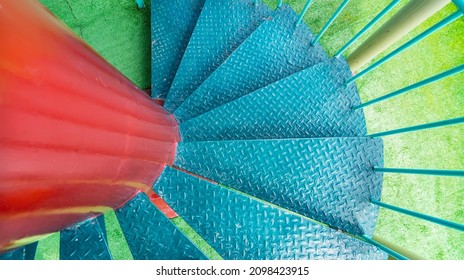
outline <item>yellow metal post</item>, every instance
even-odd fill
[[[397,252],[411,260],[424,260],[426,259],[416,254],[411,251],[399,246],[394,243],[388,241],[376,235],[374,235],[373,238],[373,240]]]
[[[450,0],[411,0],[390,19],[355,50],[347,59],[351,69],[354,72],[358,71],[361,67],[369,62],[379,54],[399,40],[420,24],[452,1]]]

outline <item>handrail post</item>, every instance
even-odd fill
[[[464,12],[464,0],[452,0],[453,2],[458,8],[460,10],[463,12]]]
[[[427,169],[421,169],[399,168],[377,167],[373,167],[374,172],[389,173],[409,174],[416,175],[442,176],[463,177],[464,177],[464,170],[449,170]]]
[[[398,260],[408,260],[408,258],[397,252],[388,247],[373,239],[365,235],[362,235],[361,237],[364,241],[377,247],[383,251],[387,253],[391,256]]]
[[[141,9],[145,7],[145,5],[144,0],[135,0],[136,3],[138,8]]]
[[[364,42],[347,58],[348,63],[352,71],[354,72],[358,71],[361,67],[369,62],[379,54],[399,40],[408,33],[441,9],[446,5],[452,1],[450,0],[411,0],[399,11]]]
[[[344,0],[337,9],[334,13],[321,30],[314,39],[314,40],[311,41],[311,45],[315,45],[334,21],[343,10],[350,1],[351,0]]]
[[[312,0],[307,0],[307,1],[297,20],[295,24],[295,26],[298,26],[301,22],[302,21],[304,16],[309,8],[311,4]]]
[[[460,65],[448,70],[431,77],[410,85],[390,93],[377,98],[358,105],[352,107],[353,110],[357,110],[377,103],[393,98],[411,91],[433,83],[437,82],[441,80],[460,73],[464,71],[464,64]],[[346,82],[348,84],[353,82],[356,76],[355,76]]]
[[[432,223],[451,228],[460,231],[464,231],[464,224],[461,224],[447,220],[428,215],[407,209],[392,205],[376,200],[371,200],[371,203],[378,206],[406,215],[426,221]]]
[[[372,134],[368,134],[367,136],[372,137],[383,137],[398,134],[418,131],[436,128],[453,125],[464,123],[464,117],[459,117],[457,118],[440,121],[413,126],[401,128],[388,131],[381,132]]]

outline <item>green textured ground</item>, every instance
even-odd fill
[[[149,88],[151,79],[151,49],[150,26],[150,11],[146,8],[138,10],[135,1],[128,0],[39,0],[52,12],[61,19],[77,34],[87,42],[105,58],[142,89]],[[149,8],[150,1],[145,0]]]
[[[54,13],[130,79],[141,88],[150,87],[150,34],[148,9],[138,10],[133,0],[102,1],[98,0],[40,0]],[[460,19],[359,80],[357,84],[364,102],[458,65],[464,63],[464,20]],[[367,108],[365,113],[370,133],[462,116],[464,111],[464,92],[463,73],[395,99]],[[454,178],[417,176],[385,175],[382,200],[392,204],[464,224],[464,179]],[[385,138],[385,165],[391,167],[452,169],[464,169],[464,128],[462,125]],[[464,234],[390,212],[381,210],[375,235],[407,249],[422,257],[433,259],[464,259]],[[380,0],[351,2],[320,41],[329,54],[333,54],[390,1]],[[315,0],[304,19],[314,32],[318,32],[342,0]],[[108,224],[109,245],[116,259],[132,259],[113,212],[104,216]],[[59,247],[58,234],[39,242],[37,259],[57,259]],[[451,4],[393,47],[395,47],[451,13],[456,8]],[[179,218],[174,222],[200,245],[203,241]],[[304,4],[304,0],[284,1],[300,12]],[[211,256],[218,257],[209,246],[203,246],[204,250]],[[273,7],[276,1],[265,0]],[[357,44],[344,53],[349,54]]]

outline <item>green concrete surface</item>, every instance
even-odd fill
[[[180,217],[177,217],[170,220],[175,224],[177,228],[181,231],[200,249],[205,255],[208,259],[213,260],[222,260],[223,258],[197,233]]]
[[[138,9],[135,1],[129,0],[40,0],[47,8],[59,18],[99,53],[139,87],[143,89],[150,87],[151,75],[151,46],[150,23],[150,0],[145,0],[146,8]]]
[[[123,232],[117,219],[116,215],[114,211],[110,211],[104,214],[105,226],[106,226],[108,246],[114,260],[133,260],[133,257],[129,248],[129,246],[126,240]]]
[[[59,260],[60,240],[60,234],[61,233],[57,232],[39,241],[38,244],[35,256],[35,260]]]
[[[142,89],[150,86],[150,34],[148,9],[138,10],[133,0],[100,1],[96,0],[41,0],[44,4],[111,63]],[[362,101],[367,101],[438,73],[464,63],[464,20],[461,18],[357,81]],[[369,132],[371,133],[462,116],[464,111],[464,93],[463,73],[388,101],[366,108],[365,112]],[[464,178],[400,175],[385,175],[382,200],[388,203],[464,224]],[[464,127],[460,125],[401,135],[385,137],[385,166],[392,167],[450,169],[464,169]],[[464,259],[464,234],[386,210],[381,210],[375,234],[424,258],[433,259]],[[379,0],[352,1],[319,41],[331,56],[391,1]],[[315,33],[319,31],[342,0],[315,0],[304,19]],[[454,4],[450,4],[385,52],[380,57],[456,10]],[[39,243],[40,258],[56,258],[56,252],[46,253],[45,246],[47,238]],[[173,220],[192,239],[202,240],[183,222]],[[299,11],[304,7],[305,0],[283,1]],[[110,241],[122,238],[115,231],[109,230],[108,234]],[[123,259],[130,259],[123,249],[120,253],[112,253]],[[375,26],[374,30],[402,6],[400,5],[383,20]],[[343,54],[347,55],[360,44],[356,43]],[[277,1],[265,0],[273,8]],[[373,32],[369,32],[361,38],[360,42]],[[109,241],[112,250],[115,242]],[[206,243],[204,251],[209,250]]]

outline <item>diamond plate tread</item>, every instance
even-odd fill
[[[96,218],[100,227],[101,230],[103,234],[104,239],[107,241],[107,235],[106,226],[104,218],[104,214],[100,215]]]
[[[205,0],[158,0],[156,1],[151,1],[151,6],[152,58],[152,88],[151,93],[153,98],[165,99],[183,55],[200,13]]]
[[[25,260],[34,260],[37,250],[38,242],[35,242],[25,246],[26,251],[25,254]]]
[[[0,260],[25,260],[25,256],[26,252],[25,247],[21,247],[19,248],[18,248],[2,254],[0,254]]]
[[[122,207],[115,212],[125,236],[134,259],[139,260],[165,260],[188,259],[188,260],[207,259],[205,255],[181,232],[175,226],[168,218],[151,203],[149,199],[144,193],[140,193]]]
[[[60,232],[60,260],[110,260],[112,257],[109,251],[108,245],[97,219],[93,218],[72,226]]]
[[[206,0],[205,4],[202,11],[174,79],[164,105],[167,110],[172,112],[194,91],[259,25],[263,21],[271,14],[271,10],[265,5],[261,3],[255,5],[254,0]]]
[[[350,110],[352,106],[361,103],[355,84],[345,87],[345,82],[351,75],[349,67],[344,59],[331,59],[274,83],[179,125],[182,141],[219,140],[263,139],[307,138],[314,137],[346,137],[366,135],[366,124],[362,110]]]
[[[10,251],[2,254],[0,254],[0,260],[33,260],[35,256],[36,251],[38,242],[35,242],[30,244]]]
[[[177,119],[182,122],[253,91],[286,77],[301,70],[326,60],[327,56],[320,45],[310,46],[312,36],[311,32],[305,24],[295,25],[298,15],[286,4],[278,9],[247,38],[224,63],[219,66],[182,104],[174,113]]]
[[[197,232],[220,254],[226,259],[386,259],[387,255],[375,247],[352,237],[294,214],[248,196],[243,195],[174,169],[166,168],[160,178],[154,185],[154,190],[160,194],[186,221]]]
[[[323,138],[280,140],[249,140],[231,141],[181,142],[178,147],[175,164],[181,168],[274,204],[327,224],[331,226],[353,234],[372,236],[378,212],[378,206],[371,204],[370,199],[380,200],[382,181],[382,174],[373,171],[373,166],[383,166],[383,148],[382,139],[362,138]]]

